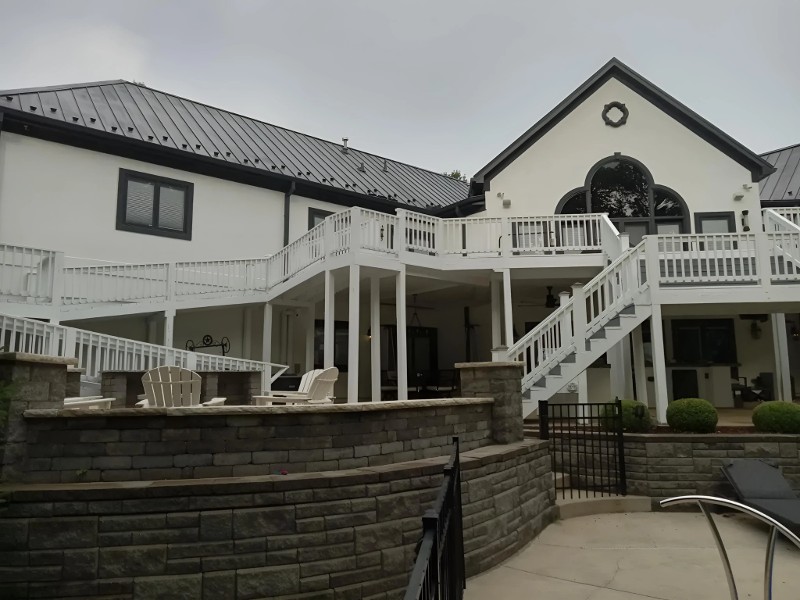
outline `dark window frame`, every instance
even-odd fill
[[[671,332],[673,352],[673,358],[676,364],[714,365],[730,365],[738,363],[738,349],[736,343],[736,333],[735,320],[731,318],[689,319],[673,319],[671,323]],[[696,332],[696,340],[687,341],[679,339],[682,335],[693,330]],[[682,354],[686,346],[691,346],[698,356],[689,357]],[[715,347],[715,343],[727,338],[731,343],[721,348]],[[723,329],[727,330],[724,337],[720,339],[719,332]],[[721,361],[713,354],[723,354]]]
[[[736,233],[736,220],[734,211],[717,211],[715,212],[698,212],[694,213],[694,218],[695,232],[699,234],[704,233],[701,226],[703,219],[708,218],[720,219],[723,218],[727,219],[729,224],[729,233]]]
[[[193,196],[193,183],[126,169],[120,169],[119,176],[117,205],[116,230],[190,241],[192,238]],[[155,190],[154,194],[153,217],[156,224],[150,226],[126,223],[128,181],[132,179],[141,180],[154,184]],[[159,210],[160,189],[161,184],[184,189],[184,225],[181,231],[158,227],[157,221]]]
[[[314,221],[316,217],[322,217],[323,219],[329,216],[334,214],[334,211],[328,211],[323,209],[308,207],[308,230],[312,229],[315,225],[314,226]]]

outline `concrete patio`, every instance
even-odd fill
[[[707,523],[699,513],[628,513],[590,516],[559,521],[549,526],[536,540],[515,556],[499,566],[467,581],[466,600],[497,598],[505,600],[654,600],[730,600],[724,572]],[[737,516],[726,517],[717,515],[716,521],[731,558],[740,598],[763,598],[763,565],[767,531],[753,522]],[[782,541],[776,551],[774,592],[775,598],[795,598],[800,587],[800,552]]]

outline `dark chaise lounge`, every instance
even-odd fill
[[[736,494],[741,502],[774,518],[790,529],[795,533],[800,533],[800,500],[778,468],[770,465],[758,459],[740,459],[727,461],[722,467],[723,473],[733,487]]]

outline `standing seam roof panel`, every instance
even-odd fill
[[[156,136],[147,121],[132,98],[126,87],[122,85],[113,85],[114,88],[133,123],[134,128],[138,133],[142,141],[147,141],[149,136]]]
[[[212,156],[213,152],[217,152],[216,158],[220,159],[224,162],[230,162],[228,158],[224,155],[224,151],[220,145],[211,138],[197,120],[197,116],[191,113],[180,98],[172,97],[166,94],[164,99],[171,104],[177,113],[186,124],[187,130],[195,139],[193,143],[192,152]],[[200,144],[200,148],[196,147]]]
[[[113,86],[102,86],[100,89],[110,109],[120,126],[122,135],[127,138],[142,139],[131,117],[122,100]],[[130,127],[133,131],[128,131]]]
[[[798,163],[800,163],[800,151],[793,151],[788,155],[784,168],[774,174],[778,176],[776,184],[775,190],[780,197],[786,197],[789,190],[789,185],[798,167]]]
[[[776,168],[776,172],[771,175],[764,181],[764,185],[760,192],[766,197],[771,199],[776,189],[778,177],[786,163],[791,150],[783,150],[779,152],[778,151],[775,162],[769,161]]]
[[[195,107],[198,114],[202,116],[218,138],[222,141],[226,148],[226,152],[231,152],[231,158],[238,164],[242,165],[242,159],[245,153],[244,151],[229,132],[222,127],[209,107],[202,105],[196,105]]]
[[[159,121],[166,131],[170,147],[178,148],[182,148],[182,144],[187,143],[182,131],[178,125],[173,119],[169,111],[160,103],[158,99],[152,91],[145,88],[140,90],[144,100],[155,114],[159,115]],[[160,142],[164,142],[163,138]]]
[[[87,89],[85,88],[75,88],[73,92],[79,108],[84,117],[84,121],[89,128],[99,131],[107,131],[101,122]]]
[[[65,122],[73,124],[86,125],[71,90],[63,90],[55,92],[63,113]]]
[[[249,161],[245,164],[252,167],[261,169],[263,162],[263,148],[253,136],[246,130],[229,114],[220,111],[216,114],[229,127],[231,132],[236,134],[241,143],[246,149],[245,158]],[[258,164],[254,161],[258,159]]]
[[[136,105],[147,122],[153,132],[154,138],[153,140],[148,139],[147,141],[156,143],[161,146],[176,148],[176,144],[170,138],[169,133],[159,115],[152,108],[145,98],[141,88],[133,86],[130,90],[132,100]]]
[[[118,134],[121,128],[102,91],[99,87],[88,88],[88,92],[102,124],[107,132]]]
[[[179,98],[177,100],[180,104],[195,121],[198,126],[197,133],[202,132],[216,151],[218,151],[225,161],[232,163],[239,163],[234,155],[233,150],[226,145],[223,139],[218,136],[216,131],[208,122],[205,115],[201,114],[196,106]]]

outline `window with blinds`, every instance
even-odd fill
[[[193,184],[189,183],[122,169],[120,173],[117,218],[117,229],[121,230],[190,240],[191,236],[191,227]]]

